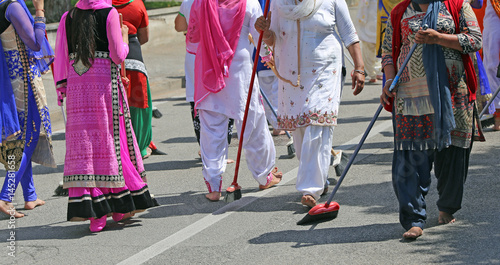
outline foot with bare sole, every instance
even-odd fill
[[[271,181],[265,185],[259,185],[259,189],[262,190],[268,189],[269,188],[277,184],[281,181],[283,174],[282,172],[278,172],[278,168],[276,167],[271,171],[270,175],[271,173],[273,177]]]
[[[275,129],[273,129],[272,135],[275,136],[285,135],[286,134],[285,130]]]
[[[215,202],[219,201],[221,197],[221,192],[212,192],[205,195],[205,197],[209,200]]]
[[[450,214],[443,211],[439,211],[438,223],[441,224],[443,224],[454,223],[456,220],[453,215]]]
[[[0,211],[10,216],[14,216],[15,218],[19,218],[24,217],[24,214],[16,211],[15,208],[11,202],[0,200]]]
[[[24,209],[29,210],[31,210],[37,207],[38,206],[43,206],[45,203],[46,202],[37,198],[35,201],[26,201],[25,204]]]
[[[311,195],[304,195],[303,197],[302,195],[301,202],[302,204],[311,208],[317,205],[317,203],[313,196]]]
[[[423,234],[423,232],[422,228],[418,227],[415,226],[415,227],[410,228],[408,231],[403,234],[403,238],[411,240],[417,239],[419,237]]]

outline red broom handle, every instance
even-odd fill
[[[240,162],[241,157],[241,153],[244,136],[249,107],[251,99],[256,72],[261,47],[261,43],[263,38],[263,31],[260,31],[259,38],[257,44],[256,51],[253,68],[251,78],[247,99],[245,111],[241,131],[239,137],[239,141],[235,172],[233,181],[231,185],[238,186],[237,181]],[[267,18],[269,7],[270,0],[266,0],[264,11],[264,18]]]
[[[122,77],[126,77],[126,73],[124,61],[121,64],[121,66],[120,73]],[[123,24],[123,17],[121,13],[119,13],[120,23],[120,31]]]

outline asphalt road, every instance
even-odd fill
[[[67,198],[52,195],[62,177],[65,150],[62,120],[56,113],[60,111],[50,90],[51,76],[45,78],[54,119],[54,150],[58,167],[54,169],[34,165],[35,184],[39,198],[46,200],[46,205],[30,211],[23,211],[22,189],[18,189],[14,203],[28,216],[11,221],[5,215],[0,221],[0,239],[3,243],[0,253],[0,264],[260,264],[429,264],[433,263],[456,264],[500,264],[500,209],[499,202],[500,176],[500,133],[485,129],[487,141],[474,143],[462,209],[456,214],[457,222],[449,225],[438,225],[437,194],[434,177],[432,187],[427,197],[428,209],[428,221],[423,237],[410,243],[401,239],[404,230],[398,222],[397,201],[391,186],[392,131],[389,113],[383,111],[334,199],[341,205],[338,217],[334,220],[316,225],[297,226],[296,222],[306,214],[308,209],[300,204],[300,195],[294,187],[298,163],[297,159],[287,159],[286,136],[274,137],[277,148],[277,166],[284,174],[283,181],[276,187],[261,192],[243,161],[239,173],[239,182],[243,189],[243,199],[231,203],[207,201],[203,196],[207,191],[201,172],[201,163],[191,121],[189,104],[184,101],[184,91],[180,85],[183,61],[183,41],[181,35],[174,45],[165,46],[157,45],[145,51],[145,59],[152,77],[154,104],[163,114],[162,118],[153,120],[153,138],[158,147],[168,155],[152,156],[144,161],[150,188],[161,205],[140,214],[128,221],[117,223],[109,219],[103,232],[91,233],[88,228],[89,222],[66,222]],[[353,96],[348,82],[344,88],[338,125],[334,132],[334,146],[350,155],[379,105],[380,84],[367,86],[361,95]],[[229,164],[224,175],[223,187],[229,187],[236,164]],[[230,158],[236,159],[238,139],[234,138],[229,151]],[[331,191],[337,178],[332,167],[330,171]],[[9,256],[11,241],[15,244],[15,257]],[[10,229],[8,224],[15,224],[16,230]],[[8,241],[13,231],[16,239]]]

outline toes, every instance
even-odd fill
[[[454,223],[456,220],[453,215],[450,214],[442,211],[439,212],[438,222],[439,224],[443,224]]]
[[[412,228],[403,234],[403,238],[412,240],[417,238],[421,236],[423,234],[423,230],[419,227],[412,227]]]
[[[219,201],[221,197],[221,193],[219,192],[211,192],[213,193],[209,193],[205,195],[206,198],[211,201],[215,202]]]
[[[303,195],[301,199],[301,203],[306,206],[311,207],[311,208],[317,205],[317,203],[315,199],[310,195]]]

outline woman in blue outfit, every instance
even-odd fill
[[[0,0],[0,125],[1,138],[0,147],[0,160],[5,166],[7,172],[0,196],[0,210],[9,215],[18,218],[25,216],[15,210],[12,201],[18,184],[21,183],[25,202],[24,209],[30,210],[45,203],[37,197],[34,186],[31,161],[47,166],[56,167],[52,151],[50,118],[41,75],[49,70],[49,66],[53,60],[53,52],[45,36],[44,0],[33,0],[36,11],[35,18],[32,17],[23,0]]]

